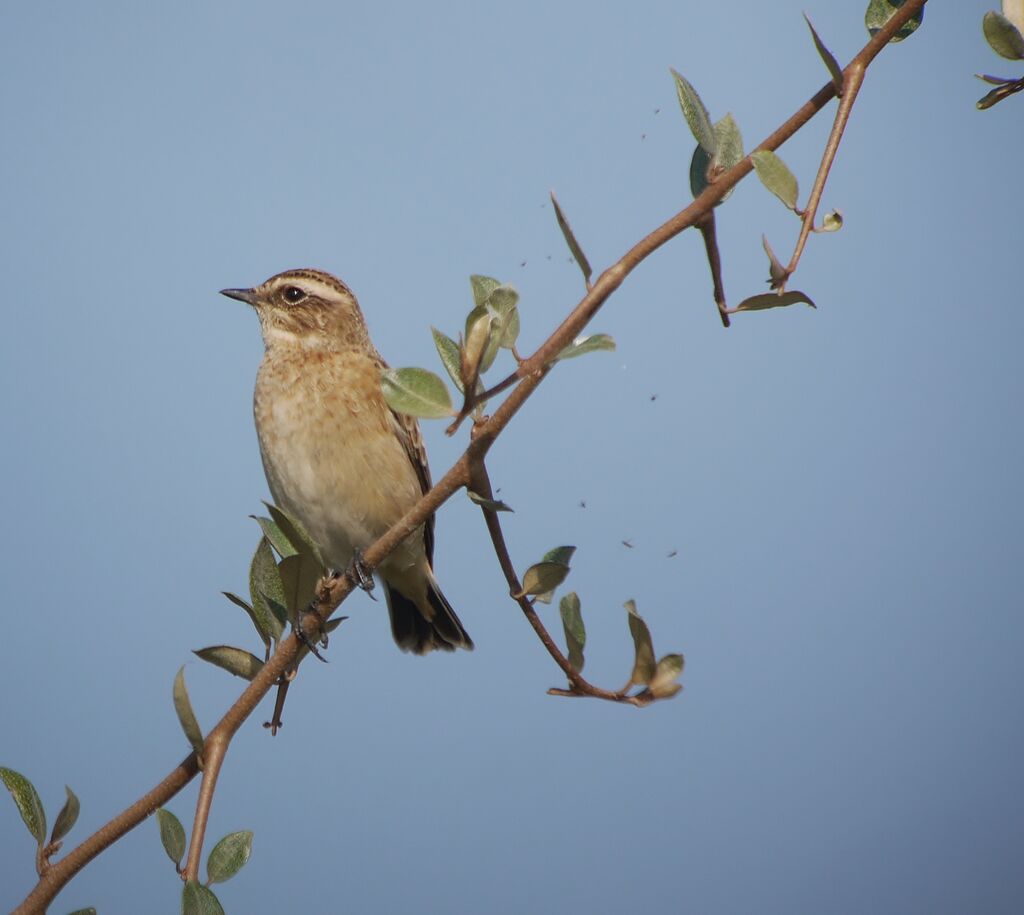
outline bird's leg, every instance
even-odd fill
[[[326,663],[327,659],[322,656],[317,649],[317,644],[325,649],[328,645],[328,634],[317,610],[317,604],[314,599],[306,606],[298,609],[294,625],[294,631],[301,642],[315,657]],[[314,641],[307,632],[319,635]]]

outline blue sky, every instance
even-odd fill
[[[382,605],[356,595],[324,665],[304,664],[275,740],[251,721],[232,747],[214,805],[210,833],[256,830],[251,866],[220,891],[228,912],[915,912],[1018,912],[1024,895],[1019,667],[1022,621],[1019,157],[1024,131],[1018,99],[979,113],[977,72],[1020,75],[985,46],[979,23],[990,3],[930,3],[923,29],[872,67],[823,202],[847,217],[841,233],[813,237],[794,282],[820,306],[741,316],[727,332],[717,322],[699,237],[686,233],[643,264],[593,322],[619,349],[560,365],[492,451],[491,477],[516,512],[503,520],[520,571],[559,543],[578,546],[569,585],[580,593],[589,634],[587,675],[608,688],[626,681],[632,658],[622,601],[632,597],[652,628],[656,651],[686,653],[685,692],[646,711],[544,695],[561,680],[504,588],[477,509],[459,496],[438,515],[437,575],[477,644],[475,653],[419,659],[394,649]],[[643,4],[596,12],[586,3],[343,6],[329,3],[37,4],[3,12],[0,256],[6,281],[0,368],[1,472],[8,485],[2,560],[9,620],[3,642],[0,762],[30,776],[54,816],[67,782],[83,799],[78,841],[160,779],[186,751],[170,702],[171,678],[182,663],[201,722],[212,726],[242,683],[194,659],[189,649],[225,642],[255,647],[247,622],[218,592],[245,590],[260,501],[267,496],[251,418],[251,390],[262,347],[254,315],[216,290],[253,284],[282,269],[313,265],[341,275],[359,296],[378,347],[391,364],[438,367],[428,328],[457,332],[470,305],[469,274],[492,274],[520,290],[524,350],[542,341],[582,293],[546,198],[555,188],[594,267],[603,268],[686,203],[692,142],[677,108],[670,65],[693,81],[716,119],[731,110],[751,148],[825,81],[799,12],[804,8],[841,62],[864,43],[861,4]],[[52,910],[94,905],[103,913],[174,910],[179,886],[148,822],[79,875]],[[763,231],[785,260],[798,222],[751,179],[718,212],[730,301],[764,289]],[[32,884],[32,844],[11,805],[0,804],[0,904],[13,906]],[[807,194],[833,108],[781,150]],[[425,426],[435,477],[465,444]],[[188,823],[195,787],[169,805]]]

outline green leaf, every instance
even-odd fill
[[[733,312],[739,312],[765,310],[770,308],[783,307],[799,303],[805,303],[814,309],[816,306],[810,298],[800,291],[791,291],[780,294],[774,293],[767,293],[756,295],[746,299],[734,308],[728,311]]]
[[[647,625],[637,612],[635,601],[629,600],[624,605],[628,612],[628,624],[634,642],[635,652],[635,658],[633,670],[630,677],[630,685],[646,685],[652,680],[656,669],[650,632]]]
[[[231,833],[223,837],[214,847],[208,856],[207,865],[208,879],[210,883],[224,882],[237,874],[249,859],[252,847],[253,832],[246,830]]]
[[[224,911],[215,895],[209,888],[189,879],[184,885],[182,894],[181,911],[182,915],[224,915]]]
[[[280,557],[296,554],[297,550],[277,524],[271,519],[254,515],[249,516],[257,521],[271,545]]]
[[[225,670],[234,675],[242,678],[251,681],[264,666],[264,662],[249,652],[239,648],[225,645],[216,645],[193,651],[199,658]]]
[[[450,394],[442,379],[432,372],[419,368],[383,369],[381,376],[381,384],[385,398],[391,408],[397,412],[421,418],[436,419],[454,415]]]
[[[164,808],[157,808],[156,813],[157,822],[159,829],[161,842],[166,853],[175,866],[179,869],[186,850],[186,838],[184,829],[179,819],[171,812]]]
[[[691,192],[696,199],[711,182],[712,177],[722,173],[735,165],[744,158],[741,132],[730,112],[714,124],[717,151],[713,157],[698,145],[692,157],[689,172]],[[734,189],[731,188],[714,206],[719,205],[730,197]]]
[[[788,208],[795,211],[798,197],[798,181],[780,157],[770,150],[760,150],[751,155],[752,162],[759,178],[767,189],[777,196]]]
[[[872,37],[878,32],[903,4],[904,0],[870,0],[865,15],[865,26]],[[923,8],[910,18],[906,24],[899,29],[889,43],[895,43],[903,40],[911,35],[922,22],[924,12]]]
[[[581,612],[581,604],[577,592],[571,592],[561,598],[559,607],[568,651],[568,659],[570,663],[577,672],[582,672],[584,665],[584,656],[583,651],[586,640],[586,634]]]
[[[293,618],[297,610],[310,604],[315,596],[317,584],[322,576],[322,570],[318,564],[303,556],[293,556],[282,560],[279,566],[284,592],[285,605],[289,614],[289,618]]]
[[[327,568],[319,547],[300,522],[282,509],[268,502],[264,502],[274,521],[281,532],[293,547],[297,554],[305,555],[316,561],[323,568]]]
[[[762,241],[764,250],[770,261],[770,284],[773,289],[781,288],[787,280],[789,275],[787,270],[778,260],[767,239],[766,235],[762,235]]]
[[[616,347],[615,340],[608,334],[595,334],[577,338],[562,350],[556,358],[556,361],[573,358],[592,352],[603,351],[614,351]]]
[[[484,305],[491,292],[496,288],[502,285],[500,281],[491,277],[482,275],[470,275],[471,288],[475,306],[479,307]]]
[[[70,915],[97,915],[97,910],[93,907],[88,907],[82,909],[76,910],[70,913]]]
[[[442,332],[432,327],[431,329],[434,342],[444,368],[460,393],[464,392],[460,373],[461,357],[458,344]]]
[[[196,754],[201,759],[203,753],[204,743],[202,733],[192,707],[185,683],[184,676],[184,667],[182,666],[175,676],[172,693],[175,710],[184,733]]]
[[[708,155],[713,157],[716,151],[716,141],[713,127],[707,110],[695,89],[684,77],[675,70],[671,69],[675,82],[680,106],[693,136]]]
[[[545,553],[542,558],[542,562],[552,562],[559,563],[568,567],[572,557],[576,550],[576,546],[567,545],[554,548]]]
[[[538,563],[529,567],[523,575],[522,590],[514,596],[518,598],[528,595],[546,595],[553,591],[565,580],[569,573],[569,567],[562,563],[549,561]]]
[[[464,341],[461,354],[461,367],[463,390],[467,384],[489,369],[499,350],[493,329],[494,315],[485,304],[474,308],[468,315],[466,320]]]
[[[552,190],[550,195],[557,221],[560,229],[574,259],[583,273],[585,284],[589,289],[592,273],[592,269],[589,262],[571,228]]]
[[[46,818],[43,806],[36,790],[30,781],[18,772],[5,767],[0,767],[0,779],[11,794],[24,823],[41,848],[45,844],[46,836]]]
[[[838,210],[833,210],[825,214],[822,225],[814,231],[821,232],[832,232],[837,231],[843,227],[843,218],[842,213]]]
[[[51,843],[59,841],[67,835],[76,823],[80,812],[80,801],[69,786],[65,786],[66,794],[66,800],[55,821],[50,838]]]
[[[271,608],[271,601],[284,604],[284,593],[278,566],[268,538],[265,536],[261,538],[250,565],[249,584],[252,611],[251,617],[265,645],[269,645],[269,640],[278,641],[283,630],[283,625]]]
[[[502,501],[485,498],[470,490],[467,490],[467,494],[470,500],[476,504],[494,511],[498,511],[513,512],[514,510]]]
[[[983,16],[983,33],[991,48],[1002,57],[1013,60],[1024,59],[1024,37],[1012,21],[1000,12],[990,11]]]
[[[492,290],[485,304],[492,314],[493,325],[492,330],[495,346],[511,350],[517,341],[520,330],[520,320],[517,306],[519,299],[518,293],[513,287],[504,284]]]
[[[658,661],[654,674],[648,685],[650,692],[658,698],[668,698],[679,692],[682,688],[680,684],[676,682],[684,667],[684,657],[680,654],[668,654]]]
[[[831,76],[837,95],[842,94],[844,80],[842,70],[835,58],[821,40],[808,16],[804,13],[804,17],[812,36],[816,48]]]

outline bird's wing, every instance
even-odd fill
[[[414,417],[391,410],[396,435],[403,446],[418,477],[424,494],[431,488],[432,484],[426,451],[418,422]],[[432,564],[434,541],[434,517],[432,514],[424,525],[424,535],[427,559]]]

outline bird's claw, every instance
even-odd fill
[[[367,593],[374,599],[376,599],[373,594],[374,582],[372,573],[368,567],[364,563],[361,550],[356,549],[345,573],[353,583]]]
[[[319,653],[317,646],[327,649],[329,638],[313,602],[306,607],[299,610],[294,626],[294,630],[301,643],[319,660],[326,663],[327,659]],[[319,637],[314,642],[307,633],[307,624],[312,632],[319,632]],[[315,621],[309,619],[314,616]]]

